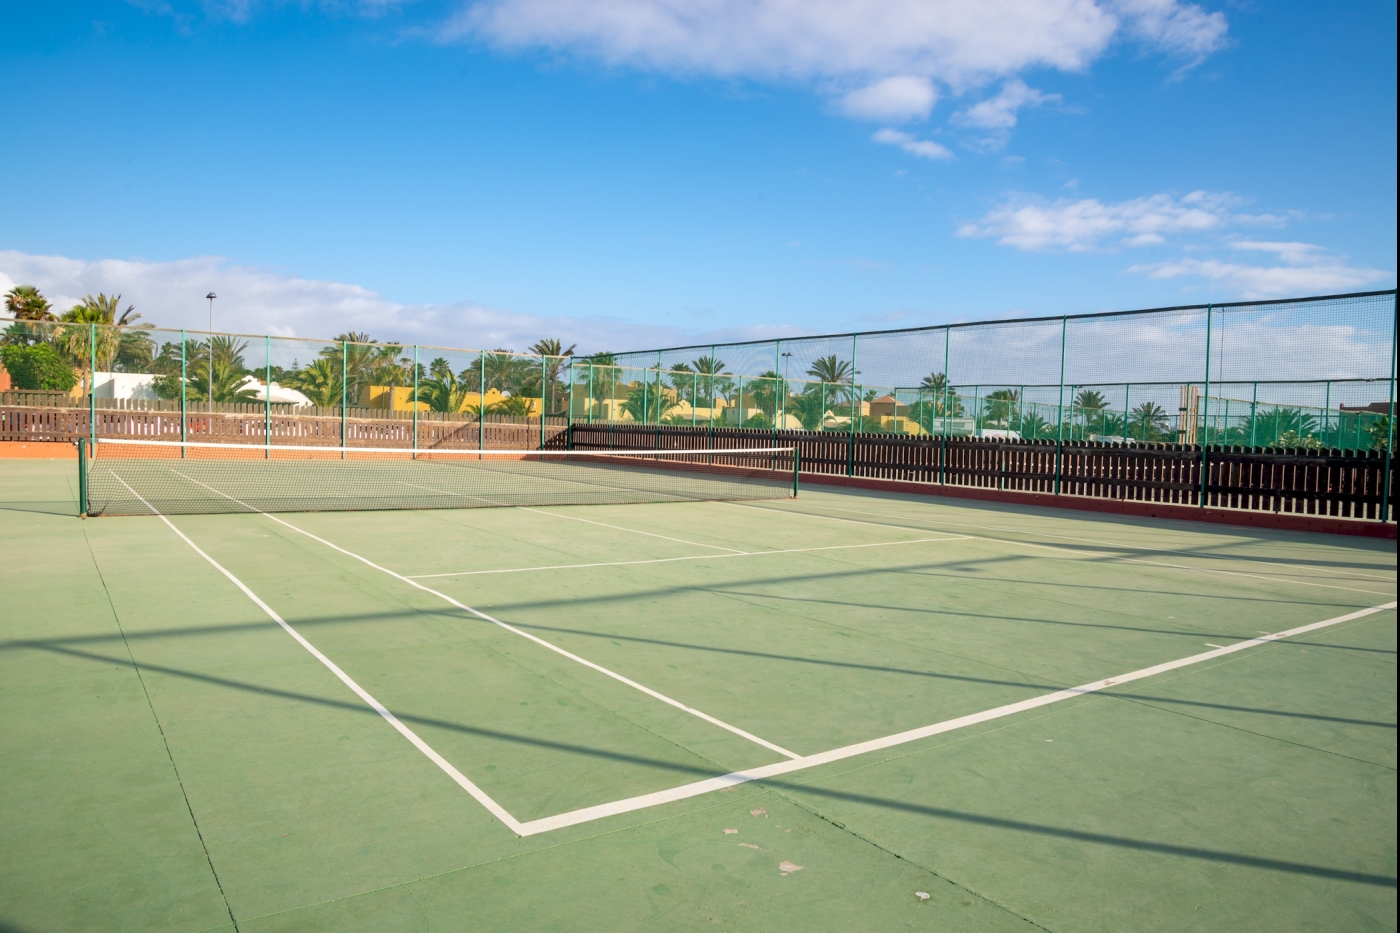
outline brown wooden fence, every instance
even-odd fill
[[[216,406],[215,413],[188,411],[183,420],[178,410],[97,408],[94,433],[87,408],[0,406],[0,441],[33,441],[73,442],[94,434],[100,438],[312,446],[391,447],[413,448],[415,435],[413,417],[368,409],[348,409],[343,419],[339,413],[310,414],[274,409],[270,415],[260,406],[250,405],[247,412],[221,411],[235,406]],[[444,419],[440,413],[421,413],[417,425],[418,449],[538,449],[542,441],[539,418],[487,415],[484,424],[473,418]],[[568,431],[566,418],[548,418],[543,428],[546,445],[557,446],[556,438]]]
[[[1205,505],[1225,508],[1380,520],[1384,501],[1387,522],[1395,519],[1395,477],[1384,451],[1359,451],[1209,447],[1169,444],[1122,445],[1083,441],[1070,442],[809,432],[690,426],[573,423],[568,442],[576,449],[683,449],[797,446],[803,472],[1137,501],[1200,505],[1202,501],[1201,463],[1206,461]],[[1387,476],[1391,494],[1382,496]]]

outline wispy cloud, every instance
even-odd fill
[[[1238,241],[1230,244],[1235,250],[1273,252],[1282,264],[1263,266],[1209,259],[1187,258],[1166,262],[1131,266],[1127,271],[1155,279],[1198,278],[1226,287],[1248,299],[1303,295],[1354,290],[1394,279],[1394,273],[1367,267],[1348,265],[1343,259],[1333,256],[1320,246],[1297,242]]]
[[[931,140],[920,139],[908,133],[890,128],[882,128],[872,135],[872,140],[877,143],[896,146],[912,155],[933,160],[944,160],[953,158],[952,152],[944,146]]]
[[[972,148],[990,152],[1003,148],[1009,140],[1010,132],[1017,124],[1019,110],[1025,107],[1038,107],[1051,102],[1058,102],[1062,97],[1058,94],[1047,94],[1030,87],[1021,79],[1011,79],[1005,83],[999,93],[953,115],[952,123],[984,132],[968,142]]]
[[[1051,202],[1023,195],[1013,198],[985,214],[980,220],[962,225],[957,232],[962,237],[996,237],[998,243],[1024,250],[1066,250],[1077,253],[1100,248],[1105,245],[1144,246],[1164,244],[1169,234],[1215,230],[1245,217],[1231,212],[1241,201],[1230,194],[1195,191],[1181,198],[1160,194],[1109,204],[1095,199],[1061,199]],[[1271,215],[1254,215],[1247,219],[1257,223],[1276,222]]]
[[[924,77],[903,75],[888,78],[846,94],[840,101],[840,110],[847,115],[864,119],[887,121],[899,121],[927,118],[937,99],[937,93],[931,81]]]
[[[162,327],[202,330],[208,326],[206,295],[211,290],[219,295],[214,308],[214,329],[240,333],[327,338],[352,330],[368,332],[377,339],[475,349],[511,348],[521,351],[543,336],[559,336],[566,344],[578,342],[581,351],[677,345],[700,340],[737,340],[791,335],[796,328],[758,324],[747,327],[697,331],[674,326],[641,324],[608,317],[543,316],[493,308],[469,301],[435,305],[404,305],[358,285],[310,279],[232,263],[218,257],[200,257],[169,262],[79,259],[0,250],[0,293],[18,284],[36,284],[58,310],[66,310],[87,293],[121,293],[124,304],[132,302],[145,321]]]

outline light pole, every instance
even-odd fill
[[[212,315],[213,302],[218,296],[212,291],[205,296],[209,303],[209,329],[208,333],[209,347],[209,364],[207,376],[207,388],[210,414],[213,415],[214,375]]]

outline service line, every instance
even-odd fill
[[[894,747],[955,730],[1017,714],[1238,652],[1396,608],[1397,603],[1393,601],[1300,627],[1239,642],[1210,651],[958,718],[796,759],[731,773],[661,791],[525,822],[521,828],[521,835],[532,835],[693,797],[745,783],[792,773],[857,756]]]
[[[964,540],[971,540],[971,535],[951,535],[935,538],[921,538],[899,541],[789,549],[780,549],[719,554],[709,554],[653,559],[529,567],[407,575],[407,579],[421,579],[475,575],[532,572],[551,570],[625,566],[682,561],[730,559],[738,557],[752,557],[782,554],[808,553],[825,551],[898,546],[922,543],[931,543]]]

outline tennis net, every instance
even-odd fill
[[[465,450],[256,445],[98,438],[80,443],[80,507],[85,515],[125,515],[431,509],[645,503],[786,498],[797,495],[797,453],[793,447],[669,451]]]

